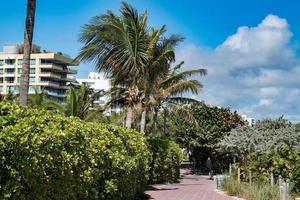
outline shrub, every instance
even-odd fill
[[[149,174],[150,178],[150,183],[158,183],[173,182],[177,182],[180,177],[180,166],[183,156],[180,147],[174,142],[153,137],[148,139],[148,141],[150,148],[152,152],[152,157],[150,163],[150,170]]]
[[[128,200],[144,190],[147,180],[148,167],[150,155],[145,137],[130,129],[125,129],[120,127],[102,124],[86,123],[74,117],[64,117],[55,112],[42,110],[24,108],[0,102],[0,199],[16,199],[20,200],[31,199],[39,200],[78,199],[103,199]]]

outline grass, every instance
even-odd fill
[[[274,185],[273,188],[270,184],[263,182],[256,182],[251,185],[247,183],[238,183],[238,181],[232,177],[229,177],[224,180],[223,187],[224,191],[226,191],[229,195],[238,197],[243,198],[247,200],[277,200],[280,198],[279,193],[278,185]]]

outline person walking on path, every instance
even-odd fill
[[[211,181],[213,176],[212,169],[212,162],[210,157],[209,156],[206,162],[206,167],[209,173],[209,179],[211,179]]]

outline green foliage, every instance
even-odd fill
[[[294,192],[299,194],[300,192],[300,165],[297,165],[293,172],[292,177],[292,179],[291,179],[294,185]]]
[[[105,95],[105,92],[102,90],[95,92],[91,89],[85,84],[83,84],[78,88],[71,87],[68,91],[67,96],[65,100],[65,114],[68,116],[75,116],[80,118],[81,119],[91,118],[95,113],[95,111],[100,114],[104,111],[102,107],[97,107],[94,105],[94,101],[98,100],[98,98]]]
[[[221,142],[222,149],[223,151],[233,153],[239,161],[242,168],[252,171],[252,175],[255,180],[264,179],[268,180],[271,172],[275,175],[275,181],[280,176],[284,179],[290,179],[295,186],[294,189],[295,193],[299,187],[299,178],[297,170],[300,163],[300,134],[298,125],[293,125],[288,121],[280,117],[279,119],[273,120],[268,119],[260,121],[252,127],[245,126],[243,127],[239,127],[231,131],[230,135]]]
[[[264,154],[273,149],[281,146],[286,144],[292,147],[300,149],[300,133],[295,126],[293,126],[287,121],[281,118],[274,120],[269,119],[261,121],[257,123],[252,127],[247,126],[239,127],[231,131],[230,135],[221,142],[222,150],[234,153],[238,155],[244,155],[250,153],[255,153]]]
[[[147,174],[150,155],[147,145],[146,139],[138,133],[130,129],[125,129],[115,126],[101,124],[87,123],[73,117],[63,117],[57,112],[25,108],[21,108],[15,105],[12,105],[0,102],[0,153],[1,157],[0,164],[0,199],[39,199],[43,200],[50,199],[126,199],[131,199],[137,194],[143,191],[147,180]]]
[[[180,166],[183,156],[180,148],[175,142],[167,140],[160,139],[155,137],[152,137],[148,139],[148,141],[149,145],[152,152],[152,157],[150,163],[150,183],[156,183],[177,182],[180,177]]]
[[[183,120],[176,115],[172,115],[171,120],[174,125],[170,132],[174,133],[173,138],[174,136],[175,141],[183,147],[187,148],[193,155],[197,159],[198,167],[203,169],[206,160],[209,156],[213,159],[213,163],[215,170],[219,170],[228,166],[227,164],[230,160],[224,155],[218,151],[219,145],[217,144],[227,136],[232,129],[244,124],[244,122],[241,118],[236,112],[232,112],[227,108],[212,107],[204,104],[189,107],[193,116],[197,122],[198,126],[192,121],[187,121]]]
[[[272,186],[263,182],[256,182],[251,184],[253,185],[250,185],[246,183],[239,183],[236,179],[232,177],[229,177],[225,179],[223,184],[223,188],[229,195],[236,196],[249,200],[275,200],[279,199],[279,194],[278,185]]]

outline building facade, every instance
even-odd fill
[[[245,121],[247,121],[249,126],[253,126],[255,123],[255,119],[253,118],[247,117],[247,115],[242,115],[242,119]]]
[[[99,91],[101,90],[108,91],[111,87],[110,80],[106,78],[105,77],[103,73],[91,72],[90,72],[87,79],[76,79],[76,81],[80,84],[85,84],[95,91]],[[100,97],[95,103],[102,105],[103,105],[108,102],[108,97],[106,96],[102,97]]]
[[[74,61],[66,55],[59,53],[48,52],[44,51],[39,53],[31,53],[30,67],[29,94],[33,94],[35,90],[42,91],[50,97],[58,99],[63,99],[66,95],[67,83],[75,81],[75,79],[68,77],[68,74],[76,74],[77,71],[69,68],[68,66],[76,66],[80,63]],[[10,92],[15,94],[19,93],[19,86],[21,77],[23,60],[23,55],[18,50],[20,46],[15,44],[13,45],[5,45],[3,48],[3,52],[0,52],[0,94],[4,95]]]

